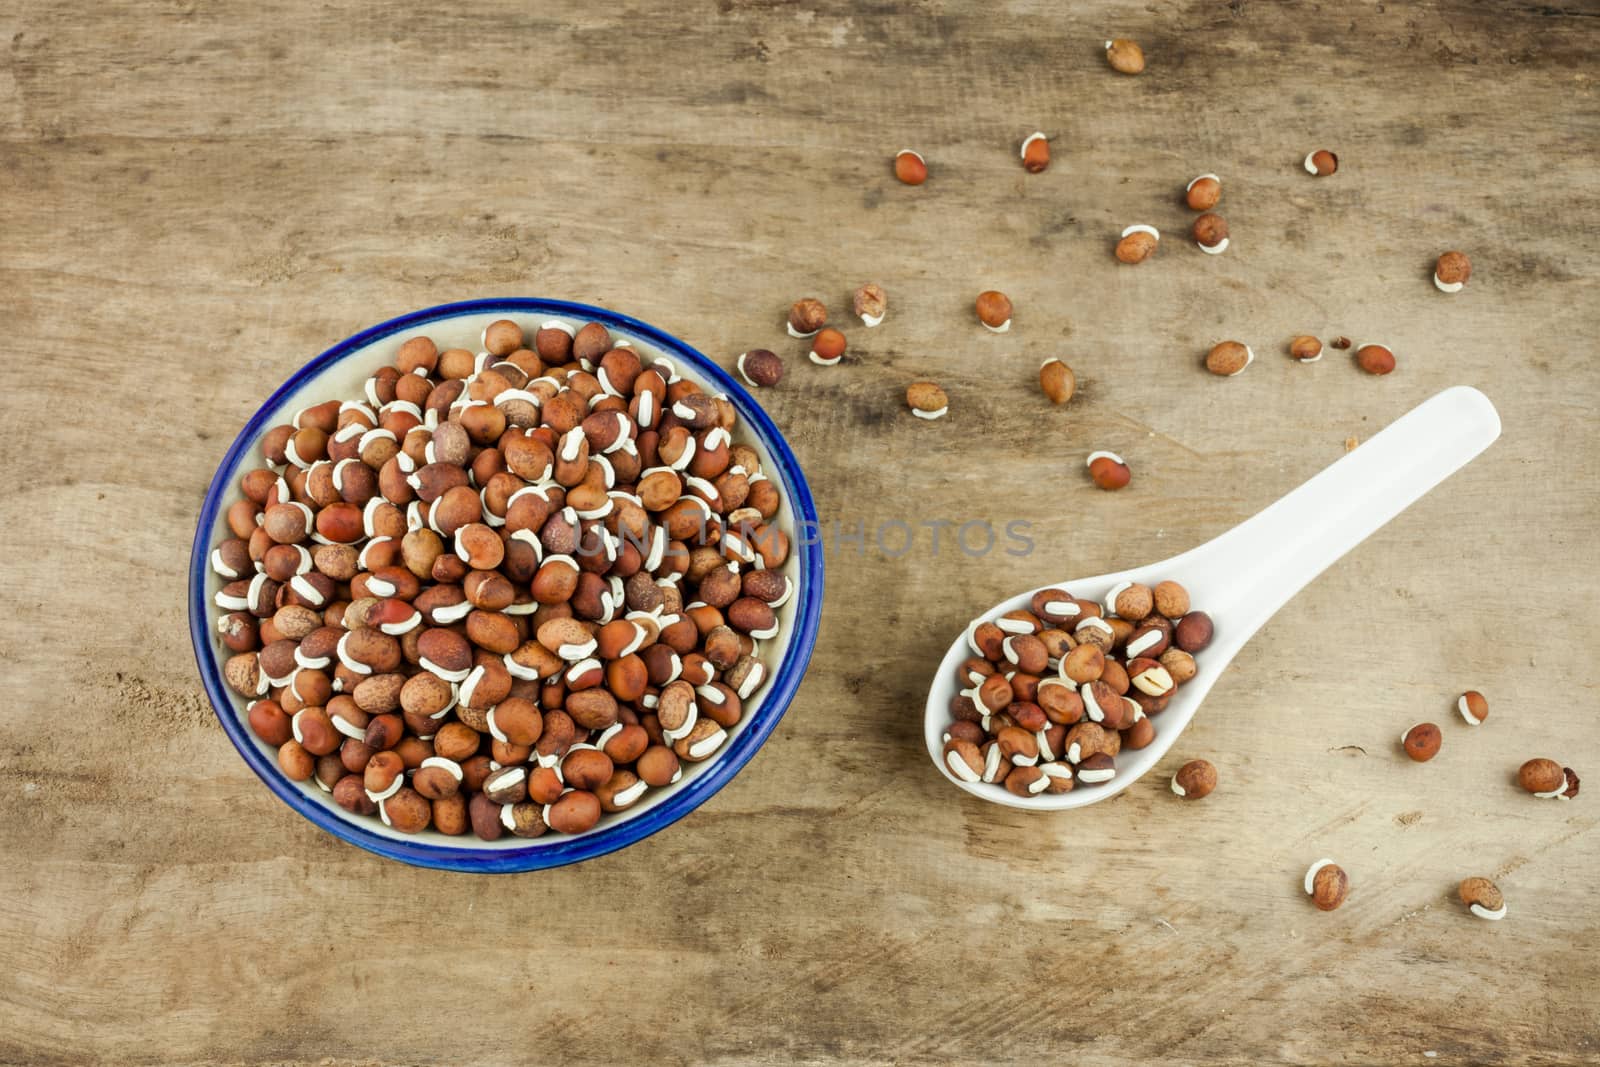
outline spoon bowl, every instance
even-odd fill
[[[1039,587],[1068,589],[1076,597],[1101,601],[1114,586],[1128,580],[1150,585],[1166,578],[1184,584],[1196,609],[1209,613],[1215,626],[1212,644],[1195,655],[1199,673],[1175,692],[1168,707],[1154,718],[1156,739],[1144,749],[1118,754],[1116,776],[1104,784],[1080,786],[1067,793],[1020,797],[995,784],[963,782],[944,765],[942,754],[959,665],[976,652],[969,637],[975,625],[1014,610],[1026,610],[1036,589],[1004,600],[975,619],[946,652],[931,686],[925,710],[925,741],[931,761],[948,781],[985,800],[1022,809],[1057,810],[1082,807],[1118,794],[1151,770],[1174,744],[1235,655],[1277,610],[1317,575],[1485,449],[1500,435],[1500,419],[1489,399],[1476,389],[1459,385],[1440,392],[1264,510],[1211,541],[1169,559],[1107,574]]]

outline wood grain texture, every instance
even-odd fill
[[[0,9],[0,291],[9,341],[0,454],[0,797],[0,1061],[23,1064],[1237,1062],[1578,1063],[1600,1058],[1597,799],[1535,803],[1510,781],[1522,759],[1549,754],[1600,776],[1593,628],[1600,429],[1596,429],[1597,31],[1595,4],[1049,3],[390,4],[37,0]],[[261,789],[217,728],[195,680],[182,603],[189,536],[214,463],[261,398],[310,356],[358,328],[427,303],[504,293],[573,297],[633,312],[723,360],[762,345],[789,357],[789,378],[760,398],[791,439],[828,523],[1030,521],[1034,553],[934,554],[926,528],[904,556],[845,545],[829,557],[829,603],[812,671],[788,717],[743,775],[688,820],[622,853],[541,876],[479,879],[388,865],[317,832]],[[964,619],[1005,592],[1181,551],[1243,519],[1433,392],[1456,382],[1483,387],[1504,415],[1502,441],[1306,590],[1242,653],[1168,762],[1207,755],[1222,775],[1211,799],[1183,806],[1153,777],[1114,802],[1050,819],[999,809],[956,793],[925,764],[918,723],[929,671]],[[891,316],[832,371],[811,367],[780,329],[789,301],[814,293],[838,313],[866,279],[889,289]],[[1221,173],[1234,248],[1208,258],[1183,241],[1182,184],[1201,171]],[[1292,366],[1282,346],[1297,332],[1386,340],[1401,369],[1370,380],[1340,355]],[[1307,863],[1327,854],[1351,872],[1351,901],[1331,916],[1312,911],[1297,886]],[[1511,905],[1506,923],[1473,922],[1452,898],[1470,874],[1496,877]],[[1082,384],[1070,408],[1048,410],[1033,381],[1044,355],[1066,357]],[[1115,232],[1135,221],[1169,233],[1155,259],[1135,269],[1111,260]],[[1116,496],[1089,487],[1081,461],[1095,447],[1126,455],[1135,484]],[[1205,348],[1227,336],[1255,345],[1257,364],[1224,382],[1199,369]],[[903,386],[926,376],[950,390],[951,417],[925,425],[903,410]],[[1014,331],[989,337],[971,319],[972,296],[993,286],[1016,301]],[[1454,299],[1428,284],[1433,257],[1454,246],[1472,254],[1474,280]],[[1150,67],[1139,79],[1110,73],[1099,47],[1114,32],[1142,41]],[[1421,718],[1445,728],[1441,758],[1413,767],[1394,741]],[[894,183],[888,157],[903,145],[922,150],[933,175],[919,190]],[[1055,165],[1029,177],[1015,149],[1036,127],[1053,135]],[[1469,685],[1489,694],[1491,721],[1469,735],[1450,704]],[[1340,153],[1339,175],[1314,182],[1298,162],[1319,145]]]

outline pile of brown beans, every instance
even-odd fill
[[[1020,797],[1067,793],[1077,786],[1110,782],[1116,775],[1115,757],[1125,748],[1133,751],[1150,745],[1157,735],[1152,719],[1167,707],[1174,692],[1198,673],[1195,658],[1213,639],[1213,623],[1204,612],[1191,610],[1188,592],[1177,582],[1163,581],[1152,587],[1124,581],[1109,591],[1103,603],[1074,597],[1064,589],[1050,588],[1034,593],[1028,608],[970,625],[967,638],[974,654],[958,667],[959,692],[951,701],[952,722],[944,734],[943,765],[963,782],[998,784]]]
[[[712,759],[769,675],[759,646],[781,632],[777,611],[795,591],[785,569],[791,545],[773,520],[782,501],[753,447],[735,441],[736,410],[658,358],[649,364],[602,325],[546,321],[530,334],[510,319],[485,328],[480,352],[440,348],[426,335],[407,338],[356,400],[331,399],[302,410],[259,441],[265,465],[246,473],[226,517],[232,536],[215,545],[210,564],[225,583],[215,596],[226,683],[247,701],[247,721],[292,781],[312,781],[342,807],[404,832],[537,837],[548,829],[577,834],[682,778],[682,764]]]

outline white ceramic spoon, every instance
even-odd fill
[[[1492,403],[1477,389],[1459,386],[1440,392],[1258,514],[1209,542],[1168,560],[1058,585],[1078,597],[1101,600],[1118,582],[1176,580],[1188,588],[1193,608],[1209,613],[1216,627],[1212,644],[1196,656],[1200,671],[1193,680],[1179,688],[1167,708],[1155,718],[1156,739],[1140,751],[1124,750],[1116,759],[1116,777],[1100,785],[1079,785],[1068,793],[1019,798],[998,785],[960,781],[941,760],[959,663],[973,654],[966,629],[947,652],[935,675],[925,709],[925,740],[930,758],[948,780],[985,800],[1023,809],[1054,810],[1081,807],[1114,796],[1153,768],[1174,744],[1230,661],[1258,629],[1297,592],[1339,558],[1488,447],[1499,435],[1502,426]],[[999,603],[981,616],[984,621],[1028,606],[1034,590]]]

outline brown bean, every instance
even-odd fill
[[[399,831],[410,834],[419,833],[427,828],[432,819],[432,806],[428,800],[409,787],[404,787],[386,800],[379,802],[380,815],[385,823]]]
[[[502,655],[512,652],[521,644],[521,636],[514,621],[508,616],[498,612],[474,611],[467,616],[466,625],[467,637],[474,644],[490,652]]]
[[[334,786],[332,792],[334,801],[342,808],[354,814],[371,816],[377,813],[377,805],[366,794],[361,777],[357,774],[351,773],[342,777]]]
[[[562,774],[567,784],[573,788],[592,791],[609,780],[614,770],[613,762],[602,750],[591,748],[578,748],[569,752],[562,762]]]
[[[363,739],[372,749],[383,750],[391,749],[398,745],[404,734],[404,721],[400,716],[393,713],[384,713],[372,717],[367,725]]]
[[[315,770],[315,757],[298,741],[290,740],[279,746],[277,757],[280,769],[291,781],[305,781],[311,778]]]
[[[461,789],[461,771],[459,766],[446,761],[422,765],[413,773],[412,786],[420,794],[431,801],[454,795]]]
[[[471,827],[467,799],[462,793],[457,793],[431,800],[431,819],[433,828],[443,834],[453,836],[465,834]]]
[[[323,707],[305,707],[296,713],[292,720],[292,729],[296,738],[314,757],[332,753],[338,746],[343,737],[334,729]]]
[[[643,728],[636,724],[625,724],[605,742],[603,749],[616,765],[636,762],[649,746],[649,737]]]
[[[553,803],[561,794],[565,788],[561,778],[552,767],[540,767],[534,768],[529,777],[527,789],[529,800],[540,804]]]
[[[677,755],[668,747],[656,743],[647,748],[638,758],[636,764],[636,773],[652,787],[662,787],[673,783],[681,768]]]
[[[474,793],[468,804],[469,821],[474,834],[482,840],[491,841],[498,840],[504,832],[500,819],[500,805],[491,801],[481,793]]]
[[[262,742],[273,747],[280,747],[292,737],[290,718],[275,700],[258,700],[251,703],[247,716],[251,729]]]
[[[492,732],[496,731],[512,744],[530,746],[538,741],[543,729],[543,719],[539,708],[531,701],[522,698],[510,697],[496,704],[489,714],[489,724]]]
[[[617,722],[618,705],[614,696],[604,688],[594,688],[568,693],[563,708],[577,724],[589,730],[604,730]]]
[[[375,752],[366,765],[363,776],[364,788],[375,797],[388,793],[395,781],[403,776],[405,770],[403,761],[399,755],[391,750]]]
[[[581,833],[590,829],[598,822],[601,812],[600,802],[594,793],[583,790],[574,790],[564,794],[550,805],[548,819],[550,828],[563,833]]]
[[[477,753],[483,735],[460,722],[450,722],[440,727],[434,738],[434,747],[437,755],[462,763]]]

